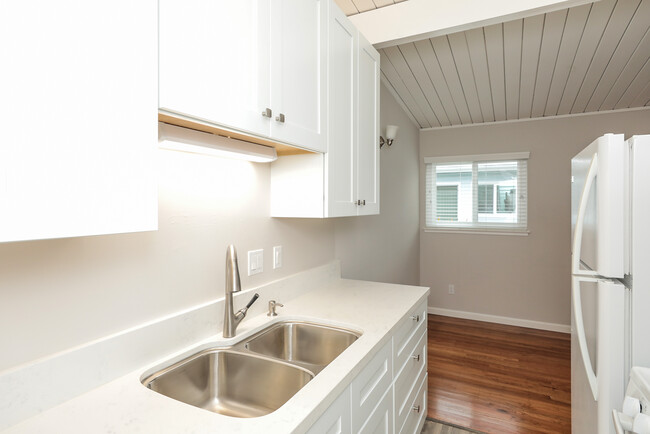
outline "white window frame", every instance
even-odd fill
[[[424,226],[424,232],[471,233],[497,235],[521,235],[525,236],[529,234],[528,221],[528,171],[526,163],[525,184],[523,190],[518,191],[517,195],[524,194],[523,206],[518,202],[516,208],[518,223],[525,219],[525,225],[504,223],[495,223],[490,226],[488,222],[478,224],[478,194],[474,194],[472,208],[473,218],[471,223],[448,222],[442,222],[435,224],[428,220],[430,216],[426,211],[428,200],[434,214],[436,209],[436,191],[437,185],[435,177],[435,172],[429,186],[425,175],[425,202],[424,207],[425,211]],[[473,191],[478,191],[478,164],[488,162],[529,160],[531,152],[518,152],[514,153],[484,154],[437,157],[424,157],[425,174],[429,164],[472,164],[472,181],[475,185]],[[493,213],[497,215],[497,203],[493,203]],[[497,184],[494,184],[493,197],[497,195]]]

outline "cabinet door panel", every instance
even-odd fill
[[[270,127],[270,119],[261,115],[263,110],[270,107],[269,70],[270,62],[270,21],[269,0],[210,1],[206,0],[160,0],[160,82],[159,107],[165,111],[180,114],[250,133],[268,136]]]
[[[347,388],[330,406],[308,430],[306,434],[349,434],[352,432],[351,425],[350,390]]]
[[[328,4],[327,0],[280,0],[272,2],[271,41],[271,98],[274,113],[271,123],[271,136],[275,139],[306,148],[322,152],[326,151],[326,76],[327,20]],[[275,119],[281,114],[285,116],[284,123]]]
[[[2,137],[0,145],[0,241],[12,241],[152,230],[157,228],[157,196],[153,168],[157,143],[156,97],[157,93],[157,5],[156,0],[100,2],[84,2],[65,0],[54,2],[41,0],[34,2],[1,2],[0,7],[0,56],[3,60],[0,76],[0,117],[2,124]]]
[[[326,162],[327,168],[326,194],[328,207],[328,217],[351,216],[357,214],[356,197],[356,156],[355,91],[357,48],[357,30],[338,7],[331,7],[329,23],[328,72],[328,145]]]
[[[359,215],[379,214],[379,78],[379,70],[380,60],[378,52],[359,34],[358,85],[358,155],[357,159],[358,189],[358,198],[365,201],[365,205],[359,208]]]

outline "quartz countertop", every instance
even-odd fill
[[[283,303],[286,307],[278,308],[279,315],[272,319],[264,314],[248,317],[238,326],[236,338],[225,339],[219,334],[207,339],[192,343],[185,348],[112,381],[27,419],[7,429],[6,433],[139,433],[278,433],[305,432],[390,338],[390,333],[411,308],[427,299],[429,288],[342,279],[333,279],[306,293]],[[355,329],[363,333],[361,337],[341,354],[279,409],[265,416],[247,419],[230,417],[214,413],[185,404],[152,391],[143,386],[140,381],[143,375],[208,346],[226,346],[248,337],[271,323],[288,319],[308,320]],[[110,357],[121,357],[116,353]]]

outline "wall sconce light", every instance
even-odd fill
[[[383,136],[380,136],[380,149],[381,149],[385,143],[386,144],[390,147],[392,145],[393,141],[395,138],[398,130],[398,126],[392,125],[387,125],[386,128],[385,135],[386,133],[386,138],[385,140]]]
[[[159,146],[162,148],[186,152],[222,157],[239,159],[254,162],[266,163],[271,162],[277,159],[277,154],[275,148],[231,138],[224,137],[213,134],[159,122]]]

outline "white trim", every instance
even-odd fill
[[[428,233],[439,233],[462,234],[496,235],[521,236],[528,236],[530,232],[528,229],[519,231],[515,230],[506,230],[486,228],[469,228],[465,229],[456,227],[450,228],[439,227],[433,228],[428,227],[423,229],[423,232]]]
[[[408,43],[467,30],[564,9],[588,3],[593,0],[489,0],[471,0],[442,2],[429,0],[410,0],[352,15],[349,18],[355,26],[376,48],[381,48]],[[399,25],[399,23],[408,23],[408,25]]]
[[[460,125],[421,128],[420,131],[422,132],[435,130],[436,131],[445,129],[473,127],[515,123],[524,122],[546,120],[565,118],[607,114],[628,112],[644,110],[650,110],[650,106],[645,106],[641,107],[611,110],[606,110],[594,112],[569,114],[558,115],[520,119],[514,119],[499,121],[476,123]]]
[[[452,156],[430,157],[424,157],[424,164],[441,163],[462,163],[466,161],[469,162],[495,161],[516,160],[520,160],[529,159],[530,156],[530,152],[514,152],[510,153],[480,154],[468,155]]]
[[[543,330],[564,333],[571,333],[571,329],[570,325],[551,323],[515,318],[478,313],[472,312],[462,311],[431,307],[429,306],[427,310],[428,314],[432,314],[450,317],[467,319],[486,322]]]

